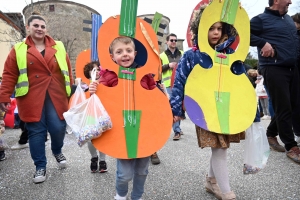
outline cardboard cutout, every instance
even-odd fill
[[[200,10],[199,9],[200,7],[205,4],[209,4],[209,0],[203,0],[199,2],[195,7],[196,8],[194,8],[189,21],[187,30],[186,35],[186,36],[188,47],[191,47],[189,48],[193,47],[192,39],[191,38],[192,36],[190,32],[190,24],[193,18],[193,15],[194,11]]]
[[[250,30],[249,18],[245,10],[239,6],[239,0],[214,0],[210,5],[206,7],[202,14],[199,26],[198,39],[200,52],[206,52],[209,56],[205,59],[212,60],[213,67],[206,69],[198,64],[194,67],[187,80],[185,88],[185,104],[186,110],[192,121],[197,125],[206,130],[218,133],[227,134],[237,134],[247,129],[252,124],[255,117],[257,105],[255,92],[253,87],[245,74],[237,75],[233,74],[230,68],[235,61],[240,61],[245,59],[249,50]],[[219,21],[233,25],[239,34],[239,45],[233,54],[225,54],[219,53],[212,49],[208,42],[208,32],[210,27],[215,23]]]
[[[158,53],[158,43],[156,35],[150,24],[139,18],[136,18],[136,11],[133,7],[137,5],[137,0],[123,0],[122,6],[121,16],[110,17],[105,21],[99,30],[98,46],[99,58],[104,69],[108,69],[115,72],[119,78],[117,87],[107,87],[103,85],[98,86],[97,93],[112,120],[113,128],[105,133],[99,138],[92,140],[93,144],[99,151],[116,158],[126,159],[131,158],[140,158],[149,156],[163,147],[169,137],[173,118],[168,99],[158,88],[151,90],[146,90],[141,86],[140,81],[144,75],[151,73],[158,77],[158,70],[161,66],[161,62]],[[135,38],[136,50],[137,51],[136,62],[139,64],[145,62],[142,67],[135,69],[123,68],[112,61],[109,52],[109,47],[112,41],[121,35],[129,36]],[[124,8],[124,2],[130,4],[130,8]],[[125,20],[122,16],[126,16]],[[129,23],[126,19],[129,19]]]

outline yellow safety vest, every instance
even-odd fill
[[[169,87],[171,86],[171,82],[172,70],[168,70],[162,73],[162,81],[165,87]],[[168,59],[168,57],[165,52],[164,52],[160,54],[160,57],[162,61],[162,64],[165,65],[169,63],[170,63]],[[180,51],[182,56],[184,52],[181,50]]]
[[[16,92],[15,97],[23,96],[27,94],[29,89],[29,85],[27,71],[27,44],[24,42],[20,42],[16,44],[15,43],[14,49],[15,47],[17,63],[19,71],[19,75],[16,87]],[[56,43],[57,44],[52,47],[58,51],[55,54],[58,63],[65,80],[66,90],[67,95],[70,96],[71,93],[70,80],[66,58],[66,52],[63,43],[60,41],[55,41]]]

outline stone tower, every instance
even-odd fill
[[[97,11],[87,6],[77,3],[69,1],[57,0],[49,0],[45,1],[40,1],[30,4],[23,9],[23,13],[25,17],[25,21],[27,24],[27,19],[29,18],[33,11],[39,12],[46,20],[47,31],[49,35],[55,39],[63,42],[70,58],[74,73],[75,64],[77,55],[82,51],[90,48],[91,34],[92,33],[83,31],[83,27],[91,28],[91,25],[83,23],[83,20],[91,20],[91,14],[99,14]]]
[[[169,33],[170,35],[169,23],[170,25],[170,19],[167,17],[163,15],[162,19],[161,20],[159,29],[157,35],[157,37],[160,49],[160,53],[167,49],[166,42],[166,38]],[[154,14],[147,14],[143,15],[139,15],[138,17],[145,20],[146,21],[151,24],[154,16]],[[178,39],[177,45],[178,49],[183,50],[183,39]]]

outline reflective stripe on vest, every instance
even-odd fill
[[[162,73],[162,80],[165,87],[169,87],[171,86],[171,82],[172,70],[170,69]],[[165,65],[169,63],[170,63],[168,57],[165,52],[164,52],[160,54],[160,57],[162,61],[162,64]],[[181,50],[180,51],[182,56],[184,52]]]
[[[19,75],[16,87],[16,92],[15,97],[23,96],[27,94],[29,89],[29,85],[27,71],[27,44],[24,43],[26,42],[22,42],[18,43],[14,46],[16,54],[17,63],[19,70]],[[63,75],[65,80],[66,90],[67,95],[70,96],[71,93],[70,80],[68,69],[68,66],[66,60],[66,52],[63,43],[59,41],[55,41],[56,43],[57,44],[52,47],[58,51],[55,54],[56,59]]]

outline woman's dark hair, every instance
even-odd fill
[[[93,61],[89,63],[84,66],[84,75],[87,79],[91,79],[90,72],[91,71],[93,70],[94,66],[95,65],[100,66],[100,65],[99,61]]]
[[[297,13],[291,16],[294,22],[299,23],[300,25],[300,13]]]
[[[29,17],[27,21],[27,25],[29,26],[31,22],[35,19],[41,20],[45,22],[46,23],[45,19],[40,15],[40,13],[34,11],[30,17]]]

